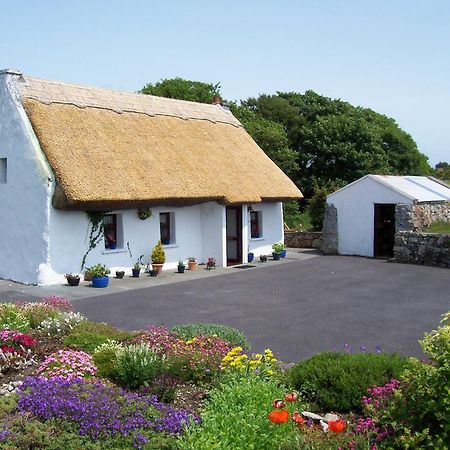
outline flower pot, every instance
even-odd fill
[[[159,274],[162,272],[163,266],[165,264],[161,263],[163,264],[157,263],[152,263],[152,268],[157,271],[158,275]]]
[[[92,281],[92,273],[88,271],[86,271],[84,275],[84,281],[88,281],[86,282]]]
[[[286,256],[286,249],[282,249],[284,250],[281,250],[280,256],[281,258],[285,258]]]
[[[152,277],[156,277],[158,275],[158,271],[155,269],[153,269],[149,271],[150,276]]]
[[[117,245],[116,243],[110,243],[109,248],[112,250],[116,249]]]
[[[78,286],[80,281],[80,277],[78,276],[67,276],[66,279],[67,279],[67,283],[71,286]]]
[[[105,288],[108,286],[109,282],[109,278],[108,276],[105,276],[101,277],[93,277],[92,280],[92,286],[95,288]]]
[[[249,263],[253,261],[254,257],[254,253],[250,252],[249,254],[248,252],[248,261]]]
[[[132,268],[132,277],[134,278],[138,278],[140,275],[140,270],[142,269],[138,269]]]
[[[281,256],[281,253],[273,252],[272,254],[273,260],[280,260]]]
[[[191,272],[191,270],[195,270],[197,266],[197,262],[195,261],[189,261],[188,264],[188,268]]]
[[[123,279],[125,272],[123,271],[116,271],[116,278],[121,279]]]
[[[178,273],[184,273],[185,271],[185,266],[177,266]]]

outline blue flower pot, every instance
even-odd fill
[[[285,258],[286,256],[286,249],[284,249],[282,250],[281,251],[280,257],[282,258]]]
[[[254,253],[250,252],[249,254],[248,252],[248,261],[249,263],[253,261],[254,257]]]
[[[273,252],[272,253],[273,260],[280,260],[281,257],[281,253]]]
[[[92,286],[95,288],[105,288],[108,286],[109,282],[109,278],[108,276],[105,276],[101,277],[93,277],[92,282]]]

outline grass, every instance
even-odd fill
[[[424,232],[431,233],[450,234],[450,222],[445,221],[441,220],[439,220],[432,223],[427,227],[423,230]]]

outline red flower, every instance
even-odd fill
[[[284,396],[285,401],[290,402],[294,402],[298,400],[298,394],[296,392],[293,392],[285,394],[285,398]]]
[[[340,419],[339,420],[333,421],[329,421],[328,424],[329,430],[330,430],[336,433],[340,433],[344,431],[346,428],[346,423],[344,420]]]
[[[293,414],[292,419],[294,423],[298,424],[302,424],[306,422],[306,421],[298,411],[295,411]]]
[[[279,399],[275,399],[272,403],[273,407],[276,408],[281,409],[285,407],[285,402],[283,400]]]
[[[277,424],[282,423],[287,423],[289,420],[289,414],[287,410],[281,409],[283,410],[275,410],[271,411],[268,415],[268,419],[272,422]]]

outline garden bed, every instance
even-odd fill
[[[130,333],[108,325],[89,321],[73,311],[70,301],[59,297],[50,297],[36,303],[0,304],[0,363],[2,394],[0,401],[0,447],[10,449],[126,449],[131,448],[154,449],[337,449],[416,448],[425,447],[444,448],[450,434],[449,427],[450,401],[445,387],[449,374],[450,336],[449,315],[445,316],[441,327],[425,336],[422,345],[431,363],[378,352],[352,354],[348,351],[323,353],[288,367],[278,361],[269,348],[260,354],[251,353],[249,343],[242,332],[222,325],[204,324],[181,325],[169,330],[163,327],[149,326],[146,330]]]

